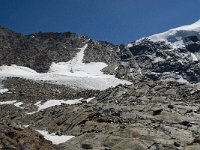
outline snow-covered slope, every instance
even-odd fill
[[[96,78],[107,77],[100,71],[108,65],[102,62],[88,63],[86,64],[82,62],[84,55],[84,51],[87,47],[87,43],[83,48],[79,48],[80,50],[80,51],[71,61],[67,62],[52,63],[52,64],[50,67],[49,73],[54,74],[65,75],[69,76],[82,77],[89,77]]]
[[[200,20],[198,20],[198,21],[190,25],[187,25],[172,29],[169,30],[165,32],[153,35],[149,37],[148,38],[155,42],[161,41],[165,41],[167,43],[172,45],[174,47],[172,48],[177,48],[184,47],[185,38],[189,36],[195,36],[200,39]]]
[[[76,87],[87,89],[105,90],[105,89],[116,86],[120,84],[131,84],[130,82],[118,79],[113,75],[107,75],[100,71],[108,65],[102,62],[94,62],[88,63],[86,64],[82,62],[84,55],[84,51],[87,47],[86,43],[85,46],[81,48],[79,48],[80,51],[71,61],[67,62],[52,63],[48,72],[46,73],[39,73],[29,68],[21,66],[14,65],[10,66],[1,66],[0,69],[0,76],[5,77],[20,77],[39,81],[41,80],[55,84],[59,84]]]

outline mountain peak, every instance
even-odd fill
[[[156,42],[160,41],[164,41],[168,44],[169,44],[174,48],[178,48],[185,47],[185,44],[183,43],[187,42],[187,38],[192,36],[193,37],[197,37],[195,38],[200,39],[200,20],[198,20],[198,21],[190,25],[186,25],[171,29],[165,32],[160,33],[152,35],[152,36],[147,37],[152,41]]]
[[[189,25],[186,25],[176,28],[170,30],[177,30],[181,31],[179,30],[190,31],[195,31],[200,32],[200,19],[194,23]]]

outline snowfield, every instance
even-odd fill
[[[74,57],[71,61],[67,62],[52,63],[48,72],[46,73],[38,73],[35,71],[29,68],[21,66],[14,65],[8,66],[1,66],[0,69],[0,76],[3,77],[18,77],[35,80],[39,81],[43,81],[55,84],[61,84],[63,85],[77,87],[85,89],[104,90],[110,87],[114,87],[120,84],[131,84],[131,82],[123,80],[121,80],[117,78],[116,79],[114,75],[107,75],[100,71],[108,65],[102,62],[94,62],[88,63],[86,64],[82,62],[84,55],[84,51],[87,47],[86,43],[85,46],[81,48],[78,49],[81,51],[77,53],[76,57]]]
[[[184,38],[188,36],[198,36],[196,37],[200,38],[200,20],[198,20],[198,21],[190,25],[187,25],[172,29],[171,29],[167,31],[162,33],[156,34],[153,35],[148,37],[149,39],[155,42],[162,41],[164,41],[169,44],[172,45],[173,48],[179,48],[184,47]]]
[[[88,102],[87,103],[91,101],[91,100],[95,98],[96,97],[92,97],[87,99],[79,98],[81,99],[66,100],[49,100],[43,103],[40,101],[36,102],[38,103],[33,104],[38,107],[38,110],[37,111],[29,112],[26,114],[30,115],[38,112],[45,109],[56,106],[59,106],[63,104],[72,105],[77,104],[81,104],[83,99],[84,101]],[[21,106],[23,103],[20,105]],[[16,104],[15,105],[17,108]]]
[[[0,94],[6,93],[10,90],[7,89],[0,89]]]
[[[23,102],[18,102],[15,100],[10,100],[12,101],[8,101],[0,102],[0,105],[9,105],[13,104],[14,106],[22,109],[23,108],[25,108],[20,106],[23,105]]]
[[[60,135],[56,135],[55,133],[49,134],[48,131],[42,130],[35,130],[38,132],[43,135],[45,139],[51,141],[52,143],[57,145],[58,144],[64,143],[65,142],[69,140],[75,136]]]
[[[81,103],[81,100],[84,98],[79,98],[81,99],[69,100],[49,100],[42,104],[41,105],[41,101],[40,101],[35,104],[38,108],[38,111],[49,108],[49,107],[58,106],[64,104],[68,104],[69,105]]]
[[[6,105],[7,103],[7,105],[16,103],[18,101],[15,100],[11,100],[13,101],[8,101],[0,102],[0,105]]]

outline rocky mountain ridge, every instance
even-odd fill
[[[164,33],[165,40],[155,40],[159,35],[143,38],[128,44],[116,45],[107,42],[95,41],[85,36],[80,36],[73,33],[39,33],[28,35],[24,35],[16,33],[4,28],[0,28],[0,104],[1,112],[0,114],[1,128],[7,131],[1,131],[0,149],[46,149],[79,150],[91,149],[98,150],[136,150],[148,149],[153,150],[166,149],[181,149],[192,150],[200,149],[200,88],[199,84],[200,80],[200,32],[198,32],[199,27],[197,22],[190,26],[186,26],[172,30],[175,36],[168,39],[168,32]],[[104,90],[82,88],[53,83],[45,81],[34,80],[21,76],[13,76],[5,75],[5,66],[13,65],[26,67],[35,71],[40,74],[47,73],[51,67],[52,63],[66,62],[70,63],[85,46],[83,60],[76,60],[91,66],[96,62],[100,66],[101,62],[108,65],[101,71],[118,79],[128,81],[132,83],[127,85],[123,84],[108,88]],[[75,137],[55,145],[48,140],[57,137],[61,137],[67,135]],[[100,73],[92,77],[88,74],[88,81],[104,78]],[[34,142],[31,144],[27,139],[29,132]],[[85,69],[81,64],[77,63],[78,71]],[[72,78],[74,73],[73,69],[66,78]],[[41,134],[35,131],[48,131],[50,134]],[[195,26],[195,32],[191,31]],[[89,73],[92,71],[87,71],[83,73]],[[175,38],[175,41],[169,40]],[[77,83],[83,79],[81,78]]]

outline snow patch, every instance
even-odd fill
[[[30,115],[33,114],[45,109],[56,106],[59,106],[63,104],[71,105],[78,104],[83,103],[81,102],[85,99],[81,98],[80,99],[68,100],[49,100],[43,103],[41,103],[41,101],[36,102],[38,103],[33,104],[38,107],[38,110],[36,111],[30,112],[26,114]],[[91,101],[91,100],[95,98],[96,97],[92,97],[84,100],[87,102],[87,103]]]
[[[87,103],[88,103],[96,97],[92,97],[87,99],[86,98]]]
[[[16,102],[18,103],[14,103],[14,107],[15,106],[19,108],[25,108],[20,106],[24,104],[21,102]]]
[[[52,143],[57,145],[58,144],[64,143],[65,142],[69,140],[75,136],[60,135],[56,135],[55,133],[49,134],[48,131],[42,130],[35,130],[38,132],[43,135],[45,139],[51,141]]]
[[[139,66],[138,71],[138,73],[141,75],[143,75],[141,68]]]
[[[1,66],[0,69],[0,75],[8,77],[10,76],[21,77],[31,77],[35,75],[39,75],[40,74],[35,71],[29,68],[21,66],[13,65],[9,66]]]
[[[155,60],[152,61],[152,63],[162,62],[166,60],[160,57],[157,57],[153,59]]]
[[[0,69],[0,76],[7,77],[20,77],[29,79],[34,80],[43,81],[55,84],[59,84],[76,87],[87,89],[102,90],[104,90],[110,87],[114,87],[120,84],[132,84],[131,82],[123,80],[117,79],[114,75],[110,75],[104,74],[101,70],[107,66],[107,64],[100,62],[83,63],[82,61],[84,56],[84,51],[87,47],[86,43],[85,46],[81,48],[78,48],[81,50],[77,54],[71,61],[67,62],[52,63],[48,72],[46,73],[38,73],[35,71],[31,69],[26,67],[13,65],[9,66],[1,66]]]
[[[0,102],[0,105],[4,105],[8,104],[6,105],[14,104],[14,106],[20,108],[24,108],[20,106],[24,104],[22,102],[18,102],[15,100],[11,100],[13,101],[8,101]]]
[[[180,77],[177,81],[177,82],[182,83],[187,83],[188,85],[189,82],[181,76]]]
[[[198,59],[194,53],[191,53],[192,59],[194,61],[198,61]]]
[[[81,99],[67,100],[49,100],[42,104],[41,105],[41,101],[36,103],[35,105],[38,107],[38,111],[40,111],[46,109],[50,107],[57,106],[64,104],[68,104],[69,105],[81,103],[81,100],[84,98],[79,98]]]
[[[49,73],[56,74],[71,76],[76,77],[83,77],[100,78],[108,77],[110,76],[105,76],[103,72],[101,70],[106,67],[108,65],[102,62],[96,62],[86,63],[86,64],[82,62],[84,55],[84,51],[87,47],[87,43],[83,48],[80,48],[80,52],[78,53],[77,53],[76,57],[71,60],[72,61],[66,62],[53,63],[50,67]]]
[[[132,45],[134,44],[131,43],[127,44],[128,49],[129,48],[134,46]]]
[[[23,125],[23,127],[27,128],[31,125]]]
[[[11,104],[13,104],[17,102],[16,100],[11,100],[13,101],[8,101],[0,102],[0,105]]]
[[[10,90],[7,89],[0,89],[0,94],[6,93]]]

